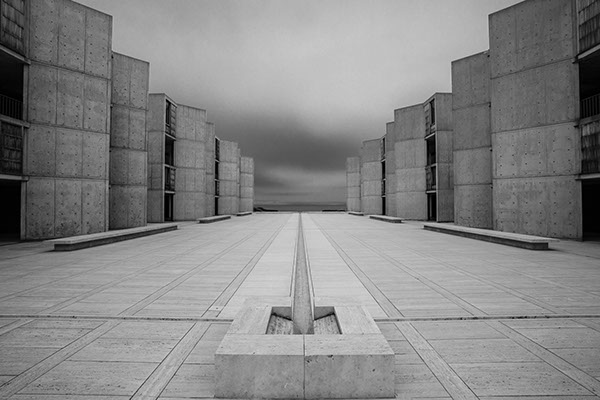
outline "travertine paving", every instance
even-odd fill
[[[170,399],[213,397],[214,352],[243,302],[250,297],[289,297],[299,214],[258,214],[207,225],[183,223],[178,231],[67,253],[58,253],[39,243],[25,243],[0,247],[0,398],[23,399],[95,399],[151,398]],[[396,389],[398,398],[589,398],[600,396],[600,244],[561,242],[548,251],[530,251],[421,230],[420,223],[391,224],[343,214],[302,214],[305,238],[316,296],[324,301],[347,301],[366,305],[396,353]]]

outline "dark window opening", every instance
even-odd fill
[[[592,181],[584,181],[582,184],[582,210],[583,236],[584,240],[591,240],[600,241],[600,207],[597,206],[600,204],[600,180],[596,180]]]
[[[427,204],[428,214],[427,219],[430,221],[437,221],[437,202],[436,195],[437,194],[433,193],[427,195]]]
[[[172,166],[174,165],[174,145],[175,141],[171,138],[167,137],[165,141],[165,164]]]
[[[430,117],[431,125],[435,125],[436,123],[435,103],[435,100],[431,100],[430,104],[429,102],[430,108]]]
[[[7,240],[18,240],[20,237],[21,211],[21,181],[12,181],[0,180],[0,193],[3,193],[0,197],[0,206],[3,214],[2,219],[2,223],[0,223],[0,241]]]
[[[4,122],[0,122],[0,173],[14,175],[22,175],[23,153],[23,128],[20,126],[9,124]]]
[[[167,221],[173,221],[173,195],[171,194],[165,194],[164,199],[164,220]]]
[[[174,137],[176,136],[176,106],[167,99],[165,107],[165,132],[170,135]]]
[[[581,103],[580,112],[581,119],[600,115],[600,54],[585,60],[584,60],[579,63],[580,96]]]
[[[0,52],[0,84],[0,114],[14,119],[23,120],[23,65],[20,61],[13,58],[2,52]]]
[[[426,165],[431,165],[436,164],[436,139],[434,135],[426,140]]]
[[[215,215],[219,215],[219,205],[218,207],[219,201],[218,197],[215,197],[214,200],[214,207],[215,211],[214,213]]]

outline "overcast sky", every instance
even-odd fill
[[[206,109],[219,137],[239,142],[243,154],[255,158],[255,204],[286,202],[345,202],[345,158],[358,154],[362,140],[384,136],[386,122],[393,120],[393,110],[425,101],[432,93],[451,91],[451,61],[488,49],[488,15],[520,1],[516,0],[148,0],[77,0],[113,16],[113,50],[150,62],[150,92],[165,92],[178,103]]]

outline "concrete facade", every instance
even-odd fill
[[[147,62],[112,52],[112,17],[70,0],[0,0],[0,189],[3,194],[0,205],[7,215],[0,227],[0,236],[18,240],[46,239],[94,233],[115,229],[144,226],[148,221],[185,220],[214,215],[214,126],[206,122],[206,112],[192,107],[179,106],[165,95],[148,96],[149,66]],[[253,171],[245,171],[244,208],[253,208]],[[238,149],[236,189],[230,194],[240,196]],[[169,103],[173,106],[168,119],[164,106]]]
[[[346,163],[347,197],[347,211],[357,212],[361,212],[361,196],[360,157],[348,157]]]
[[[218,166],[219,180],[218,205],[218,215],[233,214],[238,214],[240,205],[240,151],[237,143],[229,141],[220,140],[220,157]]]
[[[254,204],[254,162],[253,158],[245,157],[240,157],[240,201],[239,212],[252,212]]]
[[[148,104],[149,63],[113,52],[112,61],[112,86],[111,107],[109,195],[110,199],[109,208],[109,229],[116,229],[137,227],[146,225],[148,170],[146,120]]]
[[[363,142],[360,152],[360,159],[361,165],[360,171],[361,195],[360,200],[362,211],[366,214],[381,214],[383,209],[382,192],[382,172],[381,165],[383,154],[382,139],[374,139]]]

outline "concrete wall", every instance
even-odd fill
[[[206,203],[206,143],[208,138],[206,124],[207,112],[204,110],[183,105],[177,105],[177,138],[175,146],[176,188],[174,198],[174,220],[194,220],[198,218],[207,216]]]
[[[215,174],[215,126],[213,123],[207,122],[206,126],[207,130],[207,138],[205,148],[206,183],[206,191],[205,198],[206,212],[207,216],[215,216],[215,180],[214,182]]]
[[[361,212],[361,194],[360,157],[349,157],[346,161],[346,172],[347,192],[346,207],[348,211]]]
[[[237,143],[223,140],[220,140],[220,147],[219,177],[220,181],[220,192],[218,210],[220,215],[235,214],[239,213],[239,200],[240,196],[239,192],[240,176],[240,151]]]
[[[386,215],[393,216],[397,216],[397,206],[396,202],[397,192],[396,169],[395,164],[396,160],[395,151],[396,136],[393,122],[386,123],[385,148],[386,152],[385,156],[386,162]]]
[[[240,201],[239,212],[252,212],[254,203],[254,162],[253,158],[247,157],[241,157],[240,162]]]
[[[437,176],[436,186],[437,204],[437,222],[449,222],[454,221],[454,190],[453,167],[453,136],[452,99],[453,97],[451,93],[437,93],[432,97],[435,99],[436,115],[436,162],[437,166],[436,170]]]
[[[32,63],[27,67],[29,76],[27,114],[31,125],[27,133],[24,173],[31,178],[25,185],[23,239],[38,239],[69,236],[104,231],[108,229],[109,132],[112,20],[110,16],[68,0],[34,1],[30,3],[29,57]]]
[[[363,142],[360,153],[361,165],[360,171],[361,185],[361,203],[362,211],[366,214],[382,214],[382,194],[381,182],[382,178],[381,159],[382,155],[381,148],[381,139],[374,139]]]
[[[465,226],[492,229],[492,159],[490,113],[490,67],[489,52],[484,52],[452,62],[452,82],[454,127],[453,140],[454,162],[453,166],[454,174],[454,216],[456,224]]]
[[[398,217],[409,219],[423,220],[427,218],[426,180],[425,171],[426,162],[425,139],[425,117],[423,104],[399,109],[394,111],[394,129],[396,141],[395,147],[396,199],[396,212]]]
[[[491,118],[493,161],[493,224],[495,229],[506,231],[554,237],[580,238],[582,234],[581,219],[581,183],[576,180],[580,170],[580,136],[576,127],[578,116],[578,66],[572,62],[576,52],[573,2],[560,0],[530,0],[490,15]]]
[[[147,127],[148,135],[148,198],[147,221],[153,223],[164,222],[164,172],[165,128],[165,106],[167,98],[166,94],[149,94],[148,99]]]
[[[147,191],[148,175],[146,117],[148,102],[149,63],[113,52],[112,63],[112,81],[110,147],[109,229],[129,228],[146,225],[147,213]]]

